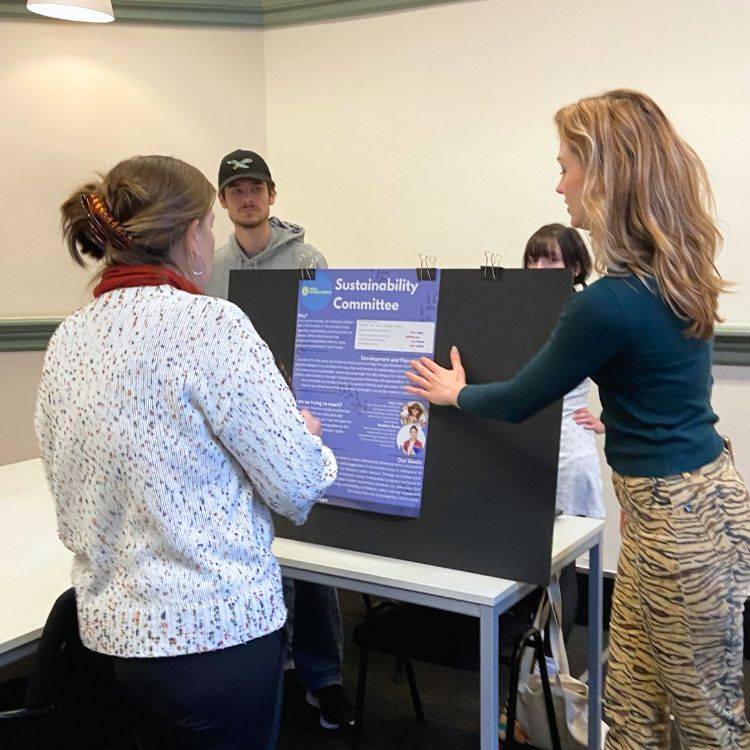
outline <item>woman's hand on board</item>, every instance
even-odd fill
[[[448,369],[438,365],[431,359],[424,357],[410,362],[412,370],[405,373],[413,385],[404,387],[408,393],[417,396],[437,405],[443,405],[458,406],[458,396],[461,390],[466,384],[465,374],[457,347],[453,346],[450,353],[452,368]]]
[[[601,435],[605,433],[605,427],[601,420],[591,413],[589,409],[584,407],[575,411],[572,417],[574,421],[585,429],[592,431],[597,435]]]

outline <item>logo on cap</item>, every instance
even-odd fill
[[[253,160],[248,157],[239,161],[235,159],[228,160],[227,163],[232,166],[234,170],[241,169],[247,169]]]

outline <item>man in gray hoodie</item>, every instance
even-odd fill
[[[325,258],[313,247],[305,243],[303,228],[269,216],[276,197],[275,185],[266,162],[255,151],[237,150],[223,158],[219,170],[218,195],[221,204],[227,211],[235,229],[227,244],[216,251],[211,278],[206,288],[206,294],[227,299],[230,270],[241,269],[272,269],[327,268]],[[353,708],[342,686],[343,630],[336,588],[284,578],[284,592],[289,614],[287,625],[295,667],[307,690],[306,696],[309,703],[320,710],[320,724],[329,730],[353,723]]]
[[[237,150],[223,158],[219,171],[219,202],[227,211],[235,230],[228,242],[216,252],[211,278],[206,288],[206,294],[227,299],[228,294],[229,272],[233,270],[246,269],[266,270],[271,269],[326,268],[327,264],[322,254],[304,241],[304,228],[270,216],[270,209],[275,203],[276,191],[268,166],[258,154],[245,150]]]

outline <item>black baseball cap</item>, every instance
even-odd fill
[[[258,154],[249,150],[239,149],[226,155],[221,161],[218,176],[218,191],[221,192],[224,187],[231,182],[238,179],[249,179],[258,180],[268,183],[273,182],[269,168],[264,159]]]

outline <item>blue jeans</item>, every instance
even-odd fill
[[[342,683],[341,667],[343,658],[343,627],[336,588],[314,583],[284,578],[283,583],[285,602],[289,613],[287,621],[287,639],[294,659],[296,671],[309,691],[314,692],[331,685]]]

